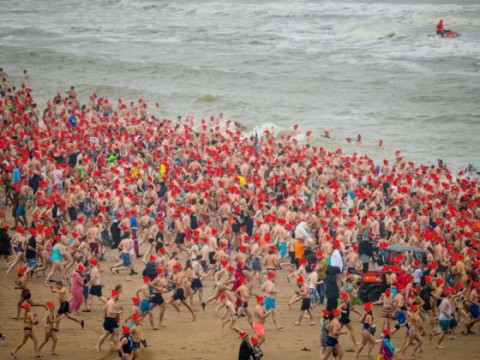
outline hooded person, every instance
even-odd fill
[[[241,331],[239,335],[242,341],[240,345],[239,351],[239,355],[238,360],[250,360],[255,359],[255,354],[252,346],[250,342],[250,338],[248,333],[244,331]]]
[[[337,267],[328,265],[330,266],[327,266],[325,282],[325,295],[327,302],[326,308],[328,311],[332,311],[338,307],[338,299],[340,295],[340,291],[338,286],[337,277],[340,273],[340,269]]]

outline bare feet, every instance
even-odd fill
[[[300,324],[298,321],[294,321],[294,325],[299,326]]]
[[[101,351],[100,346],[99,348],[97,344],[95,347],[95,350],[100,353]]]

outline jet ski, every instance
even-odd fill
[[[461,34],[453,30],[445,30],[442,36],[440,37],[447,38],[455,38],[461,36]]]

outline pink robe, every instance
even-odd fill
[[[73,297],[69,304],[69,308],[71,312],[75,312],[79,310],[82,305],[84,301],[83,290],[84,281],[82,277],[79,273],[75,271],[72,275],[70,279],[70,283],[71,285],[70,290]]]

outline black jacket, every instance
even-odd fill
[[[359,248],[359,255],[366,255],[370,257],[373,256],[373,246],[371,241],[369,240],[364,240],[360,243]]]
[[[340,270],[338,267],[332,266],[328,265],[330,266],[327,266],[325,282],[325,294],[326,298],[338,298],[340,294],[337,282],[337,275],[340,274]]]

